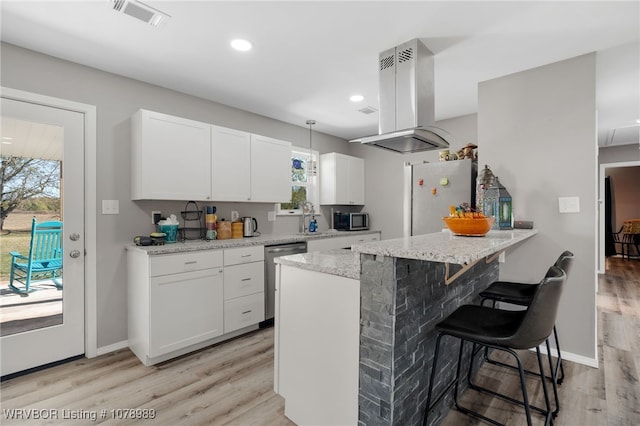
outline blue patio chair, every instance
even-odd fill
[[[23,294],[33,291],[30,285],[34,282],[51,279],[58,288],[62,288],[61,278],[63,265],[62,252],[62,221],[49,221],[38,224],[35,217],[32,220],[31,239],[28,257],[16,252],[9,252],[12,257],[9,287],[15,292]]]

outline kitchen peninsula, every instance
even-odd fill
[[[421,425],[436,332],[433,326],[462,304],[478,302],[477,294],[498,278],[500,253],[536,234],[536,230],[490,231],[485,237],[458,237],[446,232],[353,245],[351,251],[344,250],[293,255],[277,259],[277,281],[274,388],[285,400],[285,415],[298,424]],[[452,373],[446,360],[442,372],[436,375],[439,383],[446,383]],[[450,401],[445,399],[433,415],[436,422],[448,411]],[[458,355],[445,339],[442,352],[446,358]]]

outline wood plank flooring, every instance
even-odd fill
[[[0,399],[3,410],[0,414],[0,424],[86,424],[229,425],[293,425],[284,415],[284,400],[273,392],[273,328],[268,328],[236,339],[153,367],[144,367],[128,349],[91,359],[83,359],[2,382]],[[601,426],[640,425],[640,261],[610,259],[607,274],[600,279],[600,290],[598,295],[600,368],[596,369],[565,361],[566,378],[560,389],[561,409],[555,425]],[[502,401],[467,391],[463,397],[463,402],[489,416],[512,425],[525,424],[522,410]],[[512,372],[485,365],[476,381],[487,386],[499,386],[500,390],[518,395],[518,379]],[[17,409],[55,409],[60,418],[44,420],[8,419],[6,410]],[[131,408],[155,409],[155,420],[113,419],[111,410]],[[448,426],[481,423],[452,410],[442,424]],[[63,415],[89,413],[93,411],[99,415],[96,421],[87,418],[78,420],[60,419]],[[529,393],[536,404],[543,405],[541,387],[530,384]],[[534,353],[522,352],[528,369],[536,365]],[[534,424],[542,424],[541,417],[534,415]],[[106,410],[105,418],[101,418],[101,410]]]

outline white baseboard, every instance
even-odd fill
[[[123,349],[128,347],[128,341],[122,341],[110,345],[97,348],[96,352],[96,356],[98,356],[113,352],[119,350]]]
[[[562,350],[562,356],[564,360],[584,365],[595,368],[599,368],[599,364],[597,358],[590,358],[572,353]],[[541,344],[540,349],[541,353],[547,355],[546,346],[542,345]],[[553,346],[551,349],[551,355],[556,358],[557,352]]]

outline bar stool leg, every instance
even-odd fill
[[[546,384],[546,376],[544,372],[544,369],[540,349],[538,345],[536,348],[536,353],[538,361],[538,365],[540,370],[540,377],[542,382],[543,396],[544,394],[545,404],[547,411],[545,418],[545,425],[549,424],[553,424],[553,419],[548,391]]]
[[[546,341],[547,354],[549,365],[552,385],[554,393],[555,404],[556,408],[552,413],[553,418],[556,418],[559,412],[560,408],[557,386],[556,373],[555,369],[553,365],[551,353],[550,349],[549,338]]]
[[[563,367],[562,358],[557,331],[555,324],[553,330],[554,336],[557,352],[557,356],[558,360],[555,369],[555,373],[558,385],[561,385],[565,376]],[[561,374],[558,377],[558,368]]]

